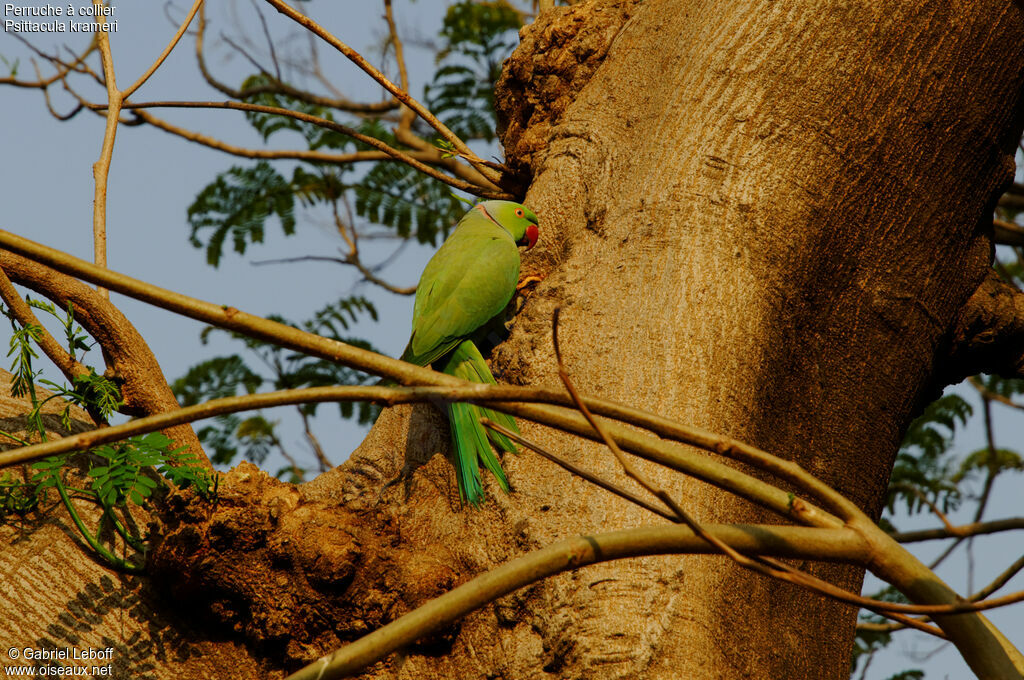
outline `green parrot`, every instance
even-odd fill
[[[534,247],[539,235],[537,216],[525,206],[509,201],[487,201],[475,206],[460,220],[451,234],[427,264],[417,287],[412,322],[412,334],[401,359],[422,366],[431,365],[437,370],[472,382],[497,384],[474,341],[492,319],[504,311],[516,290],[520,268],[519,246]],[[486,429],[478,422],[482,415],[518,433],[515,421],[510,416],[467,403],[451,403],[447,407],[458,487],[462,501],[478,507],[484,497],[479,466],[480,461],[492,473],[506,493],[510,487],[490,442],[500,450],[515,453],[517,449],[507,437]]]

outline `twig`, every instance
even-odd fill
[[[137,81],[121,92],[122,100],[127,99],[144,84],[161,65],[178,43],[198,11],[204,0],[195,0],[189,12],[180,25],[178,30],[163,51],[157,58],[155,62],[141,75]]]
[[[456,135],[425,107],[404,90],[393,83],[355,50],[341,41],[310,18],[294,9],[281,0],[265,0],[280,12],[316,35],[336,49],[365,72],[405,105],[411,109],[431,126],[447,141],[479,172],[492,184],[491,190],[498,190],[501,178],[500,174],[492,169],[469,148],[462,139]]]
[[[997,402],[1015,409],[1024,410],[1024,404],[1020,404],[1005,396],[991,390],[986,387],[976,376],[972,376],[967,381],[986,399]]]
[[[905,543],[948,538],[964,538],[970,536],[988,534],[1017,529],[1024,529],[1024,517],[1019,517],[985,522],[975,522],[950,528],[941,528],[892,533],[891,537],[901,543]]]
[[[275,78],[277,82],[282,82],[282,76],[274,45],[274,42],[270,34],[266,19],[256,0],[250,0],[256,12],[261,24],[265,39],[266,39],[271,59],[275,69]]]
[[[399,71],[401,89],[407,92],[410,90],[408,76],[402,43],[399,37],[393,14],[392,0],[384,0],[386,20],[388,24],[390,37],[395,50],[395,56]],[[414,111],[407,106],[403,106],[399,126],[399,132],[406,131],[411,131],[411,127],[416,115]]]
[[[970,596],[968,600],[974,602],[981,601],[988,597],[1001,588],[1011,579],[1024,568],[1024,555],[1013,563],[999,575],[988,585]]]
[[[913,485],[907,484],[898,484],[893,486],[894,489],[901,489],[913,493],[918,499],[929,507],[932,512],[943,524],[948,534],[955,534],[957,530],[955,526],[950,522],[947,515],[940,510],[927,496],[921,489]]]
[[[301,408],[297,408],[303,423],[305,435],[313,450],[319,464],[320,472],[324,472],[334,467],[332,462],[328,459],[320,444],[318,439],[313,432],[311,428],[308,416]]]
[[[343,134],[366,144],[385,153],[392,158],[405,163],[425,174],[456,188],[482,197],[494,199],[511,199],[515,197],[498,189],[492,189],[451,177],[412,157],[406,152],[394,148],[375,138],[361,133],[350,127],[312,115],[287,109],[241,102],[230,102],[159,101],[125,105],[124,108],[130,110],[159,107],[170,108],[202,108],[225,109],[280,115],[316,125]]]
[[[107,267],[106,248],[106,211],[107,183],[123,96],[117,87],[109,41],[109,34],[101,30],[96,32],[94,38],[100,52],[108,100],[105,131],[99,160],[92,166],[95,185],[93,223],[94,249],[94,261],[98,266]],[[92,0],[93,6],[99,10],[97,20],[101,24],[106,24],[106,18],[103,12],[104,5],[103,0]],[[97,293],[106,298],[110,297],[108,291],[100,286]]]
[[[204,42],[206,22],[205,17],[205,8],[200,8],[195,41],[196,56],[199,69],[207,83],[227,96],[237,99],[243,99],[265,93],[285,94],[308,103],[362,115],[379,114],[394,110],[400,106],[399,102],[395,100],[372,103],[362,103],[354,102],[342,97],[331,99],[293,88],[282,82],[276,82],[266,86],[237,90],[216,79],[208,69],[204,55]]]
[[[602,478],[552,453],[535,443],[487,418],[481,418],[480,422],[484,426],[500,433],[515,442],[535,452],[571,473],[632,503],[664,518],[677,523],[682,522],[677,516]]]
[[[270,159],[291,159],[340,164],[386,160],[393,160],[393,155],[380,151],[360,151],[342,154],[303,150],[272,150],[244,148],[221,141],[203,134],[185,129],[167,122],[142,109],[136,109],[132,112],[146,123],[170,133],[199,144],[240,157]],[[413,158],[429,163],[433,155],[423,152],[406,152]]]

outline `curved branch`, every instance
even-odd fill
[[[1024,517],[1018,517],[986,522],[978,522],[947,528],[941,528],[893,533],[892,538],[901,543],[905,543],[950,538],[964,538],[972,536],[988,534],[1011,530],[1024,529]]]
[[[197,25],[196,40],[196,56],[199,69],[206,82],[227,96],[236,99],[244,99],[262,94],[283,94],[314,105],[327,107],[356,114],[380,114],[397,109],[400,105],[396,99],[374,103],[359,103],[343,98],[328,98],[294,88],[275,78],[272,85],[237,90],[216,79],[208,69],[204,55],[205,29],[206,25],[205,8],[201,8]]]
[[[101,345],[108,368],[108,374],[118,382],[125,406],[121,411],[133,415],[158,413],[176,409],[179,405],[164,378],[161,368],[145,341],[134,327],[115,306],[93,289],[79,281],[31,260],[8,252],[0,252],[0,266],[11,280],[33,290],[61,306],[73,305],[75,318]],[[182,446],[186,446],[202,460],[207,461],[198,440],[189,425],[166,428],[165,434]]]
[[[484,198],[495,199],[514,199],[513,195],[497,190],[493,190],[481,185],[451,177],[418,160],[404,151],[397,149],[373,137],[361,133],[350,127],[322,118],[308,114],[283,108],[238,102],[212,102],[164,101],[126,104],[123,109],[137,111],[144,108],[164,107],[169,108],[200,108],[227,109],[285,116],[338,132],[370,146],[386,154],[393,159],[407,164],[419,171],[450,186]]]
[[[355,50],[341,41],[310,18],[291,7],[281,0],[265,0],[280,12],[319,37],[340,52],[360,68],[406,106],[412,110],[430,125],[448,142],[478,171],[493,185],[493,189],[498,189],[501,177],[499,173],[492,169],[469,148],[466,143],[439,120],[425,107],[404,90],[393,83]]]
[[[151,66],[129,87],[122,91],[122,99],[126,99],[143,85],[160,66],[175,47],[186,31],[191,22],[203,3],[203,0],[195,0],[192,7],[180,25],[178,30],[169,43]]]
[[[659,526],[577,537],[559,542],[506,563],[431,601],[402,617],[292,674],[287,680],[312,680],[344,677],[384,657],[435,630],[442,629],[468,613],[517,589],[558,573],[601,562],[643,555],[689,553],[717,553],[718,549],[694,535],[689,528],[682,526]],[[740,552],[799,558],[799,554],[808,555],[811,544],[817,560],[859,560],[864,546],[856,534],[846,529],[815,529],[784,527],[706,525],[707,532]]]

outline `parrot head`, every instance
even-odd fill
[[[538,219],[535,213],[523,205],[509,201],[494,200],[481,203],[476,208],[481,210],[493,221],[501,226],[511,234],[517,245],[525,246],[527,250],[535,245],[539,236]]]

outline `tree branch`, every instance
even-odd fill
[[[430,125],[448,142],[479,172],[492,184],[492,189],[497,190],[500,185],[501,175],[491,168],[470,149],[463,140],[456,135],[425,107],[404,90],[393,83],[356,51],[308,17],[291,7],[281,0],[265,0],[280,12],[319,37],[340,52]]]
[[[287,680],[305,680],[339,678],[349,675],[436,630],[442,629],[468,613],[522,587],[556,574],[591,564],[641,555],[692,553],[718,553],[717,549],[695,535],[689,528],[677,525],[632,529],[609,533],[588,535],[565,540],[510,561],[437,598],[366,636],[324,657],[289,676]],[[780,557],[793,557],[811,544],[815,544],[816,559],[843,560],[849,555],[856,563],[864,546],[856,534],[845,529],[820,530],[793,527],[733,526],[709,525],[704,528],[712,535],[739,551],[750,554],[770,554]]]
[[[947,528],[941,528],[903,532],[891,533],[892,538],[901,543],[905,543],[950,538],[965,538],[971,536],[989,534],[1010,530],[1024,529],[1024,518],[1019,517],[985,522],[978,522]]]
[[[484,198],[493,199],[512,199],[516,197],[499,190],[493,190],[480,185],[451,177],[416,159],[404,151],[394,148],[375,138],[361,133],[350,127],[309,114],[282,108],[233,101],[219,102],[164,101],[127,104],[122,108],[135,111],[145,108],[163,107],[168,108],[202,108],[225,109],[281,115],[312,124],[343,134],[377,149],[393,159],[407,164],[419,171],[453,187]]]
[[[235,89],[216,79],[208,69],[204,54],[205,30],[206,26],[205,7],[200,9],[195,43],[197,62],[201,74],[208,84],[229,97],[242,100],[261,94],[283,94],[308,103],[357,114],[380,114],[397,109],[401,104],[395,99],[374,103],[361,103],[342,98],[327,98],[292,87],[276,79],[269,85],[241,90]]]
[[[995,244],[1016,246],[1019,247],[1024,246],[1024,228],[1012,222],[998,219],[993,219],[993,236]]]
[[[100,52],[106,90],[108,99],[105,131],[99,160],[93,166],[93,173],[95,184],[93,222],[94,252],[94,260],[97,265],[105,267],[107,262],[106,253],[106,211],[107,183],[123,96],[117,87],[109,41],[109,34],[104,31],[96,31],[94,38]],[[104,6],[103,0],[92,0],[93,7],[103,10]],[[97,20],[101,24],[107,21],[101,10]],[[104,297],[109,297],[108,292],[101,287],[97,292]]]
[[[192,7],[186,17],[180,25],[178,30],[163,51],[157,58],[155,62],[129,87],[122,92],[122,99],[126,99],[143,85],[160,66],[178,43],[201,6],[204,0],[195,0]]]
[[[121,412],[133,415],[158,413],[176,409],[179,405],[165,380],[161,369],[152,352],[136,329],[109,300],[98,295],[97,291],[79,281],[29,259],[4,251],[0,251],[0,265],[10,280],[33,290],[61,306],[73,305],[75,318],[101,345],[108,368],[107,375],[117,381],[125,405]],[[182,446],[186,446],[202,460],[207,460],[192,427],[185,425],[166,429],[165,434]]]

